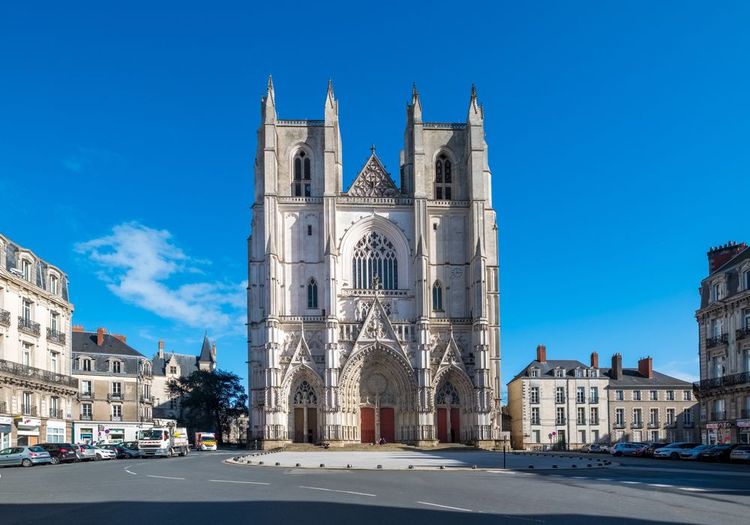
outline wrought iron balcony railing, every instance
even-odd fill
[[[631,428],[639,429],[643,428],[643,423],[641,422],[634,422],[631,424]]]
[[[40,324],[35,322],[28,318],[19,315],[18,320],[18,329],[23,332],[38,337],[40,334]]]
[[[718,336],[710,337],[706,339],[706,348],[712,348],[721,345],[728,344],[728,334],[725,333]]]
[[[744,339],[748,337],[750,337],[750,327],[746,327],[746,328],[737,329],[736,332],[736,339],[739,340]]]
[[[93,400],[95,399],[95,395],[91,392],[80,392],[77,394],[77,398],[79,401],[84,400]]]
[[[659,422],[649,422],[648,424],[648,428],[651,429],[656,429],[660,427],[660,426]]]
[[[107,397],[108,401],[120,401],[124,400],[124,395],[121,393],[109,393]]]
[[[63,410],[59,409],[50,408],[49,411],[49,417],[55,419],[63,419]]]
[[[750,384],[750,372],[742,372],[737,374],[733,374],[715,378],[706,379],[693,383],[694,391],[695,389],[699,394],[705,394],[711,390],[719,388],[746,384]]]
[[[62,332],[48,328],[47,329],[47,340],[56,344],[65,345],[66,339],[66,333]]]
[[[0,325],[5,325],[3,326],[9,327],[11,323],[10,320],[10,312],[3,309],[0,309]]]
[[[140,396],[141,403],[148,403],[153,404],[154,402],[154,397],[152,396],[143,396],[145,395]]]
[[[37,416],[37,408],[36,406],[26,405],[22,405],[22,415],[31,416]]]
[[[91,421],[92,419],[92,414],[80,414],[80,420],[85,421]]]
[[[76,388],[78,388],[78,379],[69,376],[40,369],[5,360],[0,360],[0,372],[4,372],[23,379],[34,379],[50,383]]]
[[[110,418],[111,421],[122,421],[122,416],[118,416],[112,415]]]

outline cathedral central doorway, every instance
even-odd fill
[[[297,443],[315,443],[318,441],[317,400],[317,395],[315,391],[307,381],[302,381],[297,388],[293,397],[294,413],[294,437],[293,441]]]

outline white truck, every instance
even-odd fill
[[[160,423],[159,420],[154,420],[154,427],[146,430],[142,430],[138,432],[138,448],[143,451],[145,457],[157,456],[164,457],[171,457],[176,455],[185,456],[189,453],[189,447],[188,436],[186,428],[176,426],[176,422],[168,420]]]

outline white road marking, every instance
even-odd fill
[[[134,472],[132,472],[126,469],[125,472],[132,475],[138,475]]]
[[[469,509],[451,506],[444,505],[440,504],[421,501],[417,501],[417,503],[424,505],[437,507],[442,508],[467,512],[474,512],[473,510]]]
[[[211,479],[210,482],[225,483],[245,484],[262,485],[270,485],[270,483],[262,482],[246,481],[224,480],[219,480]]]
[[[586,479],[585,477],[581,476],[574,476],[570,478],[573,479],[578,479],[576,480]]]
[[[649,484],[649,486],[661,488],[667,488],[672,487],[671,485],[655,483],[651,483],[653,484]]]
[[[371,497],[376,497],[376,494],[365,493],[352,491],[331,489],[319,487],[305,486],[299,486],[299,488],[322,491],[340,493]]]
[[[517,471],[507,470],[489,470],[486,472],[490,473],[505,474],[518,474],[518,472]]]
[[[677,487],[681,490],[689,491],[694,492],[704,492],[707,490],[702,488],[686,487]]]
[[[147,477],[154,478],[162,479],[181,480],[185,480],[185,478],[179,477],[162,476],[156,475],[147,475]]]
[[[632,485],[641,484],[641,482],[633,481],[622,481],[623,484],[630,484]]]
[[[614,481],[610,478],[596,478],[597,481],[607,481],[605,482]]]

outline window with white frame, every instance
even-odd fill
[[[81,383],[81,393],[85,394],[90,395],[92,391],[92,382],[89,380],[82,380]]]
[[[585,403],[585,387],[581,386],[578,386],[576,392],[576,402],[579,403]]]
[[[46,439],[48,443],[63,443],[65,436],[65,429],[58,427],[53,427],[47,426],[47,432]]]
[[[649,424],[654,425],[658,425],[659,421],[659,412],[658,408],[651,408],[649,414]]]
[[[118,381],[112,383],[112,393],[113,397],[121,397],[122,395],[122,383]]]
[[[633,425],[641,425],[642,423],[642,409],[638,408],[634,408],[633,411]]]
[[[81,368],[79,368],[83,371],[91,371],[92,367],[91,362],[92,364],[91,359],[87,358],[81,358],[80,360]]]
[[[92,415],[92,404],[90,403],[85,403],[81,404],[81,414],[83,419],[91,419]]]
[[[22,364],[25,366],[32,366],[33,359],[32,356],[33,349],[33,345],[27,343],[23,343],[22,350]]]
[[[667,390],[666,393],[666,400],[669,401],[675,401],[674,390]]]
[[[665,421],[666,425],[673,425],[675,422],[675,409],[673,408],[667,408],[666,411],[665,417]]]
[[[632,393],[632,400],[636,401],[640,401],[641,399],[641,391],[639,390],[633,390]]]
[[[531,412],[531,424],[534,425],[539,425],[540,423],[540,412],[539,407],[532,407]]]
[[[557,404],[560,404],[565,403],[565,387],[556,387],[556,396],[555,400]]]
[[[599,411],[598,407],[590,407],[590,424],[595,425],[599,424]]]
[[[619,401],[623,401],[624,399],[624,391],[622,390],[616,390],[615,393],[615,400]]]
[[[22,275],[24,279],[28,281],[32,281],[32,265],[30,261],[26,259],[23,259],[21,263],[22,271]]]
[[[683,413],[683,423],[684,425],[688,425],[692,424],[692,412],[690,409],[686,409]]]
[[[565,409],[562,407],[558,407],[556,410],[556,424],[559,425],[564,425],[565,423]]]
[[[535,386],[530,388],[530,403],[533,404],[538,404],[540,400],[540,391],[539,387]]]
[[[116,360],[111,362],[112,369],[112,373],[117,374],[123,373],[122,372],[122,362]]]
[[[59,282],[58,277],[54,275],[50,275],[49,282],[49,292],[54,295],[58,295],[59,291]]]
[[[112,414],[113,418],[117,418],[118,419],[122,417],[122,405],[116,404],[112,406]]]
[[[585,407],[578,407],[577,410],[577,424],[580,425],[585,425],[586,423],[586,411]]]
[[[590,403],[598,403],[599,392],[598,387],[594,386],[593,386],[591,387],[590,388],[590,400],[589,398]]]
[[[719,282],[716,282],[711,284],[710,291],[710,299],[712,303],[721,299],[721,286]]]
[[[625,422],[624,413],[624,409],[622,408],[616,408],[615,413],[615,424],[619,426],[624,426]]]
[[[529,377],[535,377],[533,378],[539,377],[539,369],[535,368],[531,368],[530,370],[529,368]]]
[[[554,371],[554,376],[558,378],[562,378],[565,377],[565,369],[560,368],[556,368]]]
[[[50,352],[50,371],[53,373],[58,373],[59,371],[59,353],[57,352]]]
[[[31,301],[24,299],[22,306],[22,316],[23,320],[27,323],[31,321],[32,319],[33,308],[33,304]]]
[[[688,390],[684,390],[683,393],[683,399],[684,401],[688,401],[692,400],[692,391]]]

